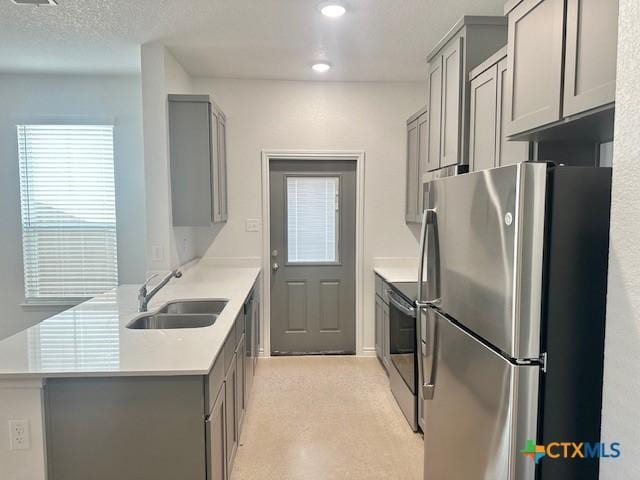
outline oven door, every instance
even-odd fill
[[[390,358],[393,368],[395,368],[410,391],[414,396],[416,393],[417,370],[416,357],[416,309],[392,291],[389,293],[389,328]]]

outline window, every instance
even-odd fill
[[[66,299],[82,299],[102,293],[117,285],[117,255],[113,143],[113,125],[18,125],[18,130],[25,292],[26,302]]]
[[[337,263],[339,258],[338,251],[338,239],[339,177],[302,177],[290,176],[286,178],[287,190],[287,258],[289,263]]]

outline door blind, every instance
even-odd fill
[[[117,285],[117,258],[113,136],[113,125],[18,125],[18,132],[25,292],[26,300],[82,299],[102,293]]]
[[[338,261],[337,223],[339,218],[338,211],[339,177],[287,177],[287,258],[289,263],[334,263]]]

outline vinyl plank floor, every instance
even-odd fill
[[[423,464],[423,442],[421,436],[412,432],[390,392],[387,377],[376,358],[307,356],[309,357],[273,357],[259,360],[250,400],[231,477],[232,480],[391,479],[422,480]]]

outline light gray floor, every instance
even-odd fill
[[[376,358],[336,357],[277,357],[259,360],[256,376],[231,480],[382,479],[422,479],[423,465],[423,444],[421,436],[412,432],[397,406],[389,389],[387,377]]]

